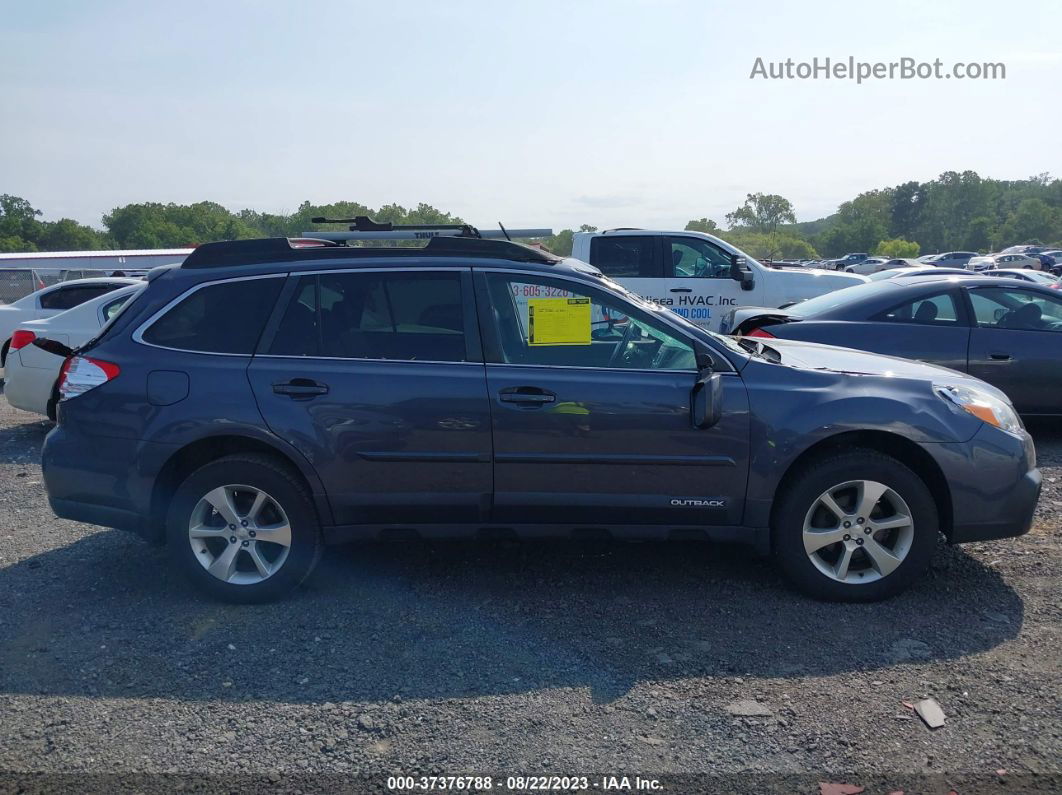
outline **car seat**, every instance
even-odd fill
[[[1037,330],[1042,328],[1042,311],[1038,305],[1031,302],[1007,313],[998,324],[1000,328],[1031,330]]]
[[[930,301],[923,301],[919,306],[914,316],[915,322],[926,323],[934,322],[938,316],[938,309],[937,305]]]

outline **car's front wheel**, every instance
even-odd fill
[[[871,601],[887,598],[907,588],[928,566],[936,546],[939,529],[938,513],[931,493],[920,477],[898,460],[871,450],[860,450],[814,461],[786,485],[774,512],[772,532],[773,553],[783,573],[801,590],[818,598],[846,601]]]
[[[297,475],[277,460],[262,455],[232,455],[210,462],[191,473],[177,489],[168,513],[167,534],[172,558],[196,585],[216,598],[240,603],[263,602],[279,598],[304,581],[318,562],[322,546],[320,529],[310,497]]]

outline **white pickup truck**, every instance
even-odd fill
[[[610,278],[647,299],[667,307],[689,320],[710,330],[725,333],[730,330],[720,326],[729,309],[745,306],[776,307],[868,281],[865,276],[812,269],[776,269],[768,268],[725,241],[704,233],[619,229],[575,234],[572,256],[596,267]]]

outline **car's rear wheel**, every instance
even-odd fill
[[[775,511],[772,531],[773,553],[783,573],[800,589],[817,598],[847,601],[871,601],[886,598],[904,590],[926,569],[932,557],[939,532],[938,512],[930,491],[918,475],[896,459],[871,450],[862,450],[814,461],[786,485]]]
[[[297,475],[272,457],[252,455],[232,455],[210,462],[190,474],[177,490],[168,513],[167,532],[171,555],[179,567],[202,589],[218,599],[243,603],[268,601],[280,597],[304,581],[318,561],[322,546],[318,521],[310,498]]]

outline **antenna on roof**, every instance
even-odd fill
[[[502,232],[507,240],[511,241],[512,239],[501,222],[499,220],[498,224]]]

